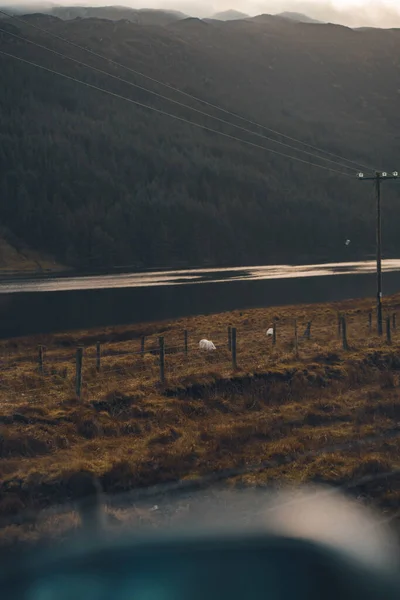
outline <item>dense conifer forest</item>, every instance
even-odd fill
[[[346,173],[350,177],[295,161],[187,124],[0,54],[0,221],[3,235],[8,241],[19,240],[63,264],[84,268],[130,265],[139,268],[186,265],[241,264],[328,259],[361,258],[374,251],[375,234],[374,187],[356,180],[357,166],[347,168],[310,157],[182,107],[67,60],[9,35],[23,37],[218,117],[309,152],[315,151],[230,116],[68,45],[18,21],[0,18],[0,50],[36,63],[117,94],[267,148]],[[400,169],[400,30],[353,30],[339,26],[291,22],[272,17],[224,22],[185,19],[154,25],[96,18],[63,20],[50,15],[25,15],[27,21],[195,96],[285,134],[361,164],[385,170]],[[384,253],[399,256],[400,181],[384,185],[383,212]]]

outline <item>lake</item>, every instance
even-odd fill
[[[374,297],[376,293],[375,261],[330,263],[311,265],[281,265],[215,269],[195,269],[141,273],[127,273],[107,275],[17,278],[3,277],[0,281],[0,334],[2,338],[100,326],[128,324],[233,310],[278,305],[334,301],[364,297]],[[392,294],[400,290],[400,259],[383,260],[384,282],[383,288],[386,295]]]

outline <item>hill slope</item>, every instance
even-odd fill
[[[351,177],[305,165],[200,129],[0,55],[0,68],[7,86],[0,86],[0,171],[0,221],[31,246],[54,255],[60,262],[75,265],[133,264],[147,267],[178,264],[251,263],[327,258],[333,259],[359,257],[374,250],[374,207],[372,189],[352,178],[358,167],[346,170]],[[400,144],[394,133],[399,126],[400,31],[353,31],[341,26],[323,25],[316,27],[266,15],[244,21],[208,22],[192,19],[176,21],[165,26],[144,26],[125,21],[90,19],[64,21],[54,17],[31,15],[26,19],[156,79],[308,143],[368,165],[390,169],[398,168]],[[220,131],[290,155],[290,150],[184,108],[73,63],[0,32],[0,49],[139,102]],[[235,119],[88,54],[15,21],[0,26],[87,63],[229,121]],[[400,188],[388,183],[384,191],[384,249],[391,254],[400,252],[397,224]],[[341,171],[341,165],[320,163]],[[353,241],[349,249],[343,244],[347,237]],[[294,153],[307,162],[310,156]]]
[[[78,18],[100,18],[115,21],[125,19],[134,23],[151,26],[164,26],[176,20],[184,19],[188,16],[178,11],[173,11],[150,9],[137,9],[121,6],[88,7],[80,6],[74,6],[70,7],[53,7],[47,12],[62,19],[67,20]]]
[[[112,5],[108,6],[57,6],[50,2],[45,3],[32,3],[27,5],[19,4],[12,7],[8,6],[2,7],[0,4],[0,8],[10,14],[35,14],[42,13],[51,15],[64,20],[69,20],[87,18],[93,18],[111,20],[111,21],[126,20],[143,25],[154,26],[164,26],[174,21],[187,18],[187,15],[179,11],[156,9],[136,9],[125,6]]]
[[[250,18],[248,17],[250,16],[242,12],[234,10],[231,10],[233,9],[225,11],[216,13],[212,16],[212,19],[224,21],[238,20]]]
[[[312,23],[316,24],[321,22],[306,15],[301,13],[291,12],[286,11],[278,14],[277,16],[297,22],[304,23]]]
[[[13,244],[0,233],[0,276],[8,273],[21,272],[27,273],[38,272],[61,271],[65,269],[49,257],[41,255],[22,244],[17,242]]]

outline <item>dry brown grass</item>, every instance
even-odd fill
[[[392,346],[368,331],[368,313],[373,305],[369,300],[336,304],[263,309],[183,319],[169,323],[158,323],[1,341],[0,420],[0,515],[3,521],[3,541],[20,536],[33,540],[58,529],[62,532],[75,526],[76,517],[54,519],[35,525],[34,511],[71,499],[67,482],[72,474],[85,470],[98,476],[105,491],[112,493],[183,479],[192,479],[225,469],[239,468],[248,472],[229,476],[229,485],[265,485],[272,482],[326,481],[345,484],[359,477],[400,469],[400,439],[396,438],[400,409],[399,398],[400,340],[394,331]],[[383,485],[366,484],[366,492],[384,507],[393,507],[400,500],[399,478],[392,478]],[[84,386],[81,401],[74,397],[75,349],[78,344],[85,344],[83,378]],[[233,372],[227,344],[227,325],[238,327],[238,369]],[[337,311],[347,314],[350,351],[344,351],[337,336]],[[158,336],[166,337],[166,386],[160,386],[157,350]],[[312,320],[312,340],[300,339],[298,357],[293,347],[293,319],[297,318],[301,335],[308,321]],[[201,354],[196,344],[205,336],[217,344],[217,353]],[[37,372],[37,344],[46,345],[44,376]],[[275,348],[264,333],[277,316],[278,339]],[[102,341],[102,368],[98,374],[95,367],[95,341]],[[390,314],[400,306],[400,296],[387,299],[386,313]],[[183,330],[189,330],[190,349],[187,358],[183,352]],[[146,335],[146,355],[139,354],[141,336]],[[263,462],[263,469],[249,468]]]
[[[17,272],[24,273],[43,271],[49,272],[54,271],[62,271],[67,268],[57,264],[55,260],[48,256],[43,255],[30,249],[25,246],[17,249],[4,239],[0,231],[0,274],[4,274]]]

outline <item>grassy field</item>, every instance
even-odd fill
[[[370,331],[368,315],[374,305],[372,299],[334,304],[261,309],[189,318],[167,323],[156,323],[8,340],[0,343],[0,496],[1,542],[8,543],[18,539],[35,540],[59,535],[76,525],[76,514],[36,519],[37,511],[72,500],[71,475],[87,470],[97,476],[106,493],[115,493],[180,480],[191,480],[228,469],[239,469],[224,475],[225,485],[233,487],[293,484],[316,481],[354,487],[353,491],[392,516],[400,507],[400,399],[400,329],[392,331],[392,344]],[[75,393],[75,354],[77,345],[84,345],[82,397],[78,399]],[[159,382],[158,336],[164,336],[166,351],[166,382]],[[237,328],[237,369],[233,369],[227,334],[228,325]],[[338,336],[337,313],[346,314],[349,349],[345,351]],[[386,299],[385,314],[391,317],[400,308],[400,295]],[[198,343],[203,337],[213,340],[218,349],[211,353],[199,352]],[[133,510],[118,513],[117,523],[144,518]],[[45,346],[43,374],[38,371],[38,344]],[[101,369],[97,373],[95,341],[101,341]],[[266,335],[266,329],[276,322],[276,346]],[[296,317],[299,334],[298,352],[294,343],[294,322]],[[307,323],[312,322],[310,341],[302,336]],[[187,356],[184,350],[184,330],[189,340]],[[141,337],[145,335],[145,354],[141,353]]]
[[[40,272],[62,271],[66,268],[58,264],[53,258],[38,253],[26,247],[20,248],[16,248],[3,238],[0,231],[0,275],[6,275],[10,273],[22,273],[26,274]]]

